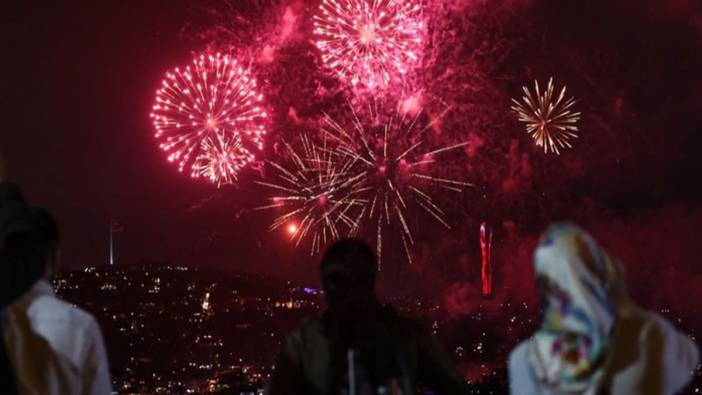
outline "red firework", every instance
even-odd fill
[[[412,0],[323,0],[314,19],[314,31],[316,38],[316,45],[321,52],[323,62],[343,80],[351,83],[353,87],[364,87],[372,89],[387,86],[390,82],[403,76],[418,64],[421,58],[425,34],[425,24],[419,3]]]
[[[264,121],[268,114],[262,109],[263,96],[257,92],[257,83],[248,70],[240,65],[237,60],[226,55],[215,54],[196,57],[185,69],[176,68],[166,74],[161,87],[157,92],[151,114],[160,148],[169,154],[167,158],[170,162],[178,162],[179,172],[190,165],[193,177],[205,176],[218,185],[234,182],[239,170],[254,159],[253,151],[260,150],[263,145],[263,137],[266,133]]]
[[[492,246],[492,232],[484,221],[480,227],[480,240],[482,259],[481,271],[482,289],[482,294],[486,296],[492,294],[492,286],[493,281],[491,260]]]

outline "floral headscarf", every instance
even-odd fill
[[[534,254],[535,272],[544,301],[544,318],[540,328],[533,337],[530,352],[530,359],[533,375],[555,394],[570,393],[588,394],[595,392],[601,379],[606,355],[611,343],[615,321],[615,309],[614,290],[618,272],[616,264],[599,246],[591,236],[575,225],[567,224],[558,224],[550,227],[543,236]]]

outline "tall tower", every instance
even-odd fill
[[[121,223],[113,221],[114,220],[110,219],[109,228],[109,260],[108,265],[114,265],[115,261],[114,252],[115,252],[114,245],[114,233],[124,232],[124,228]]]

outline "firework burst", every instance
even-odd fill
[[[194,177],[204,176],[213,182],[219,184],[232,182],[240,169],[254,159],[254,152],[262,148],[265,132],[264,121],[268,114],[262,109],[263,96],[257,92],[257,83],[246,68],[242,67],[235,58],[218,54],[197,56],[185,69],[176,68],[166,74],[159,89],[150,115],[156,130],[155,138],[160,142],[160,148],[168,154],[167,159],[178,164],[179,172],[190,165]]]
[[[464,147],[468,143],[460,143],[429,150],[424,149],[428,144],[424,139],[426,131],[432,127],[431,122],[421,127],[420,116],[397,115],[384,119],[377,111],[371,111],[372,120],[368,126],[362,122],[354,110],[352,128],[346,128],[327,115],[323,132],[337,145],[334,149],[336,157],[346,161],[351,160],[351,172],[356,180],[349,186],[355,203],[351,233],[355,235],[363,226],[375,234],[378,257],[382,257],[384,237],[388,230],[397,229],[402,240],[408,261],[412,263],[411,247],[416,240],[408,217],[414,212],[421,211],[446,228],[451,228],[446,218],[446,212],[440,207],[437,197],[431,193],[437,189],[458,193],[473,184],[457,180],[434,176],[439,157],[443,154]]]
[[[197,178],[202,177],[206,178],[219,187],[223,184],[232,184],[238,180],[237,176],[239,172],[243,167],[254,159],[253,155],[248,151],[242,148],[241,142],[237,135],[230,137],[218,136],[207,137],[203,142],[199,153],[192,166],[192,177]]]
[[[317,47],[322,53],[322,61],[343,80],[350,82],[353,87],[365,87],[371,89],[387,86],[391,81],[404,75],[419,63],[424,42],[425,26],[420,5],[416,1],[404,0],[323,0],[313,21]]]
[[[354,207],[360,204],[353,196],[354,191],[353,187],[361,177],[352,173],[353,162],[350,158],[340,157],[328,148],[326,139],[319,145],[314,144],[304,133],[299,139],[300,147],[296,149],[292,144],[284,141],[285,151],[289,163],[268,162],[274,173],[273,182],[261,181],[257,182],[273,191],[275,195],[269,199],[269,204],[258,208],[260,210],[271,209],[282,210],[283,214],[276,217],[268,230],[273,231],[284,226],[297,247],[305,239],[311,239],[311,254],[317,254],[323,245],[342,236],[354,226],[350,213]]]
[[[535,81],[535,88],[533,96],[526,86],[523,87],[524,95],[521,102],[512,98],[514,104],[511,108],[516,112],[521,122],[525,123],[527,132],[536,141],[536,145],[543,147],[544,153],[552,152],[559,155],[561,150],[572,148],[572,140],[578,137],[577,123],[580,117],[580,112],[573,112],[572,108],[576,101],[573,97],[565,99],[566,88],[564,85],[558,95],[554,96],[553,78],[550,78],[546,90],[542,93],[539,87],[538,81]]]

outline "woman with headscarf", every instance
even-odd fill
[[[534,269],[544,305],[544,313],[542,325],[531,338],[519,344],[511,353],[509,363],[510,392],[515,395],[558,394],[580,394],[589,395],[612,394],[674,394],[686,385],[698,363],[698,351],[694,342],[662,317],[639,307],[628,296],[625,289],[622,266],[607,255],[590,235],[573,224],[555,224],[544,233],[534,255]]]

